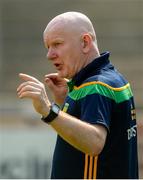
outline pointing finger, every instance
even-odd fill
[[[39,83],[41,82],[34,77],[26,74],[20,73],[19,76],[22,80],[35,82],[38,83]]]

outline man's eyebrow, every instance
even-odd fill
[[[48,44],[52,44],[58,42],[62,42],[60,43],[64,42],[64,38],[58,37],[53,38],[55,39],[50,40],[50,43],[48,43],[46,39],[44,42],[45,49],[46,48],[48,48]]]
[[[62,38],[55,38],[55,40],[54,38],[52,42],[58,41],[63,42],[65,40]]]

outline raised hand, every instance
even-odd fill
[[[45,116],[47,116],[49,112],[50,106],[51,104],[47,95],[46,92],[44,84],[40,82],[40,81],[33,77],[26,74],[24,74],[20,73],[19,76],[21,79],[25,81],[17,88],[17,93],[19,98],[28,98],[32,99],[33,105],[36,111],[42,115]]]
[[[54,99],[57,104],[61,105],[63,104],[68,91],[67,82],[69,80],[59,77],[57,73],[53,73],[51,74],[45,75],[45,81],[47,85],[51,91],[52,94]]]

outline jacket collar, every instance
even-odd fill
[[[91,76],[97,74],[95,73],[99,73],[97,72],[106,65],[110,63],[109,58],[110,54],[108,51],[103,53],[97,58],[96,58],[90,63],[85,67],[78,72],[68,83],[69,91],[71,91],[72,90],[74,85],[78,86],[86,79]]]

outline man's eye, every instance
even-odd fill
[[[55,47],[58,47],[60,44],[61,43],[55,43]]]

